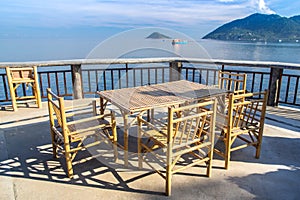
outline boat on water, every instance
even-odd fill
[[[173,39],[172,42],[173,45],[178,44],[186,44],[189,42],[187,40],[177,39]]]

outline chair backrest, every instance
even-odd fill
[[[168,108],[168,138],[169,142],[172,141],[173,149],[176,148],[185,147],[194,143],[198,143],[206,139],[213,140],[214,130],[215,124],[216,104],[216,100],[210,100],[200,103],[195,103],[184,106],[176,107],[177,108],[171,107]]]
[[[235,93],[233,94],[242,94],[246,92],[246,81],[247,75],[243,73],[244,74],[240,74],[228,72],[219,71],[219,77],[218,82],[219,88],[229,90],[233,92]]]
[[[23,82],[25,83],[31,80],[35,80],[37,77],[37,67],[35,66],[31,67],[29,67],[23,68],[17,67],[13,68],[13,67],[6,67],[7,75],[11,80],[13,82]]]
[[[63,97],[60,97],[53,93],[49,87],[47,90],[48,106],[50,122],[50,126],[53,131],[55,131],[59,128],[61,129],[64,135],[68,133],[69,132],[67,124],[66,115],[65,110],[64,101]],[[64,138],[67,136],[63,136]],[[55,122],[56,120],[57,124]]]
[[[228,122],[227,126],[231,129],[239,128],[245,128],[245,127],[249,128],[254,127],[252,128],[258,127],[261,129],[263,129],[264,122],[267,103],[268,94],[267,91],[263,91],[265,92],[255,93],[249,93],[238,95],[236,95],[230,94],[229,98],[228,117]]]

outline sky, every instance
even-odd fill
[[[292,0],[171,0],[148,0],[146,1],[138,0],[48,0],[44,1],[38,0],[0,0],[0,38],[7,37],[15,38],[30,37],[67,37],[71,36],[92,37],[108,37],[119,32],[136,28],[153,27],[170,28],[184,33],[196,39],[199,39],[223,24],[239,18],[242,18],[254,13],[275,14],[288,17],[296,15],[300,15],[300,1]]]

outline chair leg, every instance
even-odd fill
[[[139,119],[138,121],[138,140],[137,138],[138,142],[137,140],[138,144],[138,165],[139,169],[142,169],[143,168],[142,155],[142,144],[141,146],[142,138],[141,140],[142,134],[142,123]]]
[[[58,158],[57,153],[57,146],[54,144],[52,144],[53,156],[53,158]]]
[[[227,135],[225,143],[225,169],[229,169],[230,155],[231,151],[230,150],[231,139],[229,135],[228,137],[228,132]]]
[[[12,106],[13,110],[16,111],[18,110],[17,106],[16,97],[15,90],[12,88],[14,88],[13,84],[10,84],[10,92],[11,96]]]
[[[169,164],[167,165],[166,174],[166,189],[165,187],[166,191],[165,192],[167,196],[170,196],[171,194],[171,181],[172,177],[171,164]]]
[[[12,106],[14,111],[17,111],[18,110],[16,100],[15,95],[11,95],[12,99]]]
[[[166,195],[169,196],[171,195],[171,187],[172,171],[172,146],[170,143],[167,148],[167,158],[166,175]],[[170,137],[169,140],[170,142]]]
[[[67,169],[67,173],[69,178],[73,178],[73,173],[72,162],[70,150],[70,144],[66,144],[65,142],[65,156]]]
[[[17,111],[17,106],[15,92],[14,85],[12,81],[12,78],[11,74],[10,76],[11,72],[9,67],[6,67],[7,80],[9,87],[11,99],[13,111]]]
[[[52,148],[53,154],[53,158],[57,158],[57,145],[55,143],[55,133],[51,130],[50,130],[52,142]]]
[[[71,160],[71,155],[69,154],[67,158],[66,156],[67,171],[67,173],[69,178],[73,178],[73,170]],[[65,155],[67,156],[67,154]]]
[[[139,169],[142,169],[143,165],[142,160],[142,156],[141,147],[142,149],[141,144],[141,139],[140,132],[139,130],[138,141],[138,165]]]
[[[262,131],[260,131],[258,139],[258,143],[256,147],[256,153],[255,158],[257,158],[257,160],[260,156],[261,147],[262,141]]]
[[[114,116],[113,119],[114,117],[112,124],[112,128],[113,140],[114,156],[114,160],[116,163],[118,159],[118,155],[117,142],[117,135],[116,122]]]
[[[258,159],[259,159],[260,155],[260,144],[258,144],[258,146],[256,148],[256,153],[255,158]]]
[[[39,109],[40,108],[42,107],[41,97],[39,88],[35,83],[34,89],[35,88],[34,90],[36,101]]]
[[[209,161],[207,163],[207,177],[211,177],[212,165],[213,153],[213,149],[212,147],[208,155],[209,159]]]
[[[38,78],[37,68],[36,66],[32,67],[34,68],[34,82],[33,89],[35,92],[35,97],[37,102],[38,108],[41,108],[42,106],[41,97],[39,85]]]

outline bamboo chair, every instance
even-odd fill
[[[219,71],[218,85],[220,89],[225,89],[230,91],[234,93],[235,94],[242,94],[246,93],[246,82],[247,74],[240,74],[228,72]]]
[[[6,71],[7,79],[10,91],[11,98],[13,110],[17,112],[17,101],[22,100],[28,100],[30,99],[35,101],[39,108],[43,107],[42,106],[41,102],[41,98],[38,80],[37,68],[38,67],[34,66],[33,67],[19,68],[21,67],[17,68],[6,67]],[[29,85],[32,89],[32,95],[26,95],[25,90],[24,92],[24,96],[17,96],[17,88],[24,83],[28,89]]]
[[[211,177],[212,161],[213,155],[215,118],[216,110],[216,99],[199,103],[195,103],[179,107],[168,107],[168,119],[167,126],[162,126],[158,127],[142,118],[142,116],[138,116],[138,148],[139,168],[143,168],[143,161],[160,175],[166,182],[165,191],[166,195],[171,195],[171,183],[172,175],[175,173],[202,163],[205,163],[206,167],[206,176]],[[192,162],[189,156],[188,162],[185,159],[188,155],[192,155]],[[155,158],[151,161],[151,156]]]
[[[84,150],[88,148],[99,144],[103,142],[110,144],[113,143],[114,155],[115,161],[117,158],[117,134],[115,117],[113,111],[107,114],[97,115],[96,112],[96,101],[93,101],[92,111],[86,111],[87,105],[80,105],[67,108],[65,106],[63,97],[59,97],[48,88],[47,91],[50,126],[50,131],[52,140],[53,154],[54,158],[58,158],[59,149],[64,154],[67,167],[67,174],[69,178],[73,178],[73,171],[72,162],[79,151]],[[71,120],[75,117],[81,118],[77,120]],[[106,121],[106,118],[110,118],[110,121]]]
[[[220,139],[225,143],[225,149],[218,147],[220,145],[215,145],[214,152],[222,156],[225,160],[225,168],[228,169],[231,157],[231,152],[244,148],[251,146],[255,147],[256,151],[255,157],[259,159],[261,149],[263,133],[266,108],[268,95],[267,91],[257,93],[249,93],[237,95],[231,94],[229,96],[229,104],[227,114],[223,115],[224,121],[223,119],[224,124],[217,123],[223,120],[217,120],[216,126],[222,130],[222,133]],[[221,113],[216,114],[218,117],[222,115]]]
[[[246,92],[246,84],[247,74],[244,73],[242,74],[227,72],[219,71],[218,81],[218,85],[220,89],[224,89],[229,91],[236,95],[239,94],[245,94]],[[219,112],[224,111],[227,109],[228,109],[229,97],[227,96],[226,95],[224,99],[219,99],[220,103],[219,101],[220,105]],[[240,99],[240,101],[243,101],[245,99]]]

